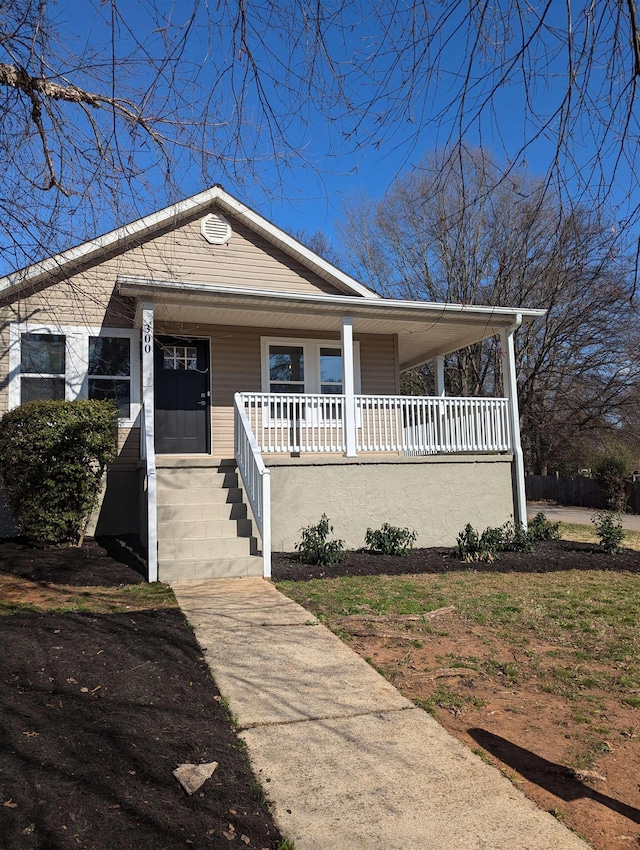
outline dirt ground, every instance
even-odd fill
[[[0,845],[3,850],[83,848],[171,850],[179,846],[199,848],[277,848],[281,840],[190,628],[166,588],[152,589],[132,567],[131,553],[117,545],[112,551],[118,560],[92,540],[82,549],[36,551],[12,542],[0,543],[0,603],[9,599],[8,614],[0,617]],[[217,761],[219,766],[199,791],[189,797],[171,773],[178,764]],[[126,587],[117,611],[118,585],[136,585],[129,594]],[[46,608],[77,604],[77,611],[53,611]],[[20,610],[20,602],[39,610]]]
[[[350,616],[329,619],[328,624],[349,641],[350,646],[380,670],[405,695],[432,712],[438,721],[484,760],[492,763],[543,809],[549,811],[600,850],[625,850],[640,847],[640,709],[622,704],[619,695],[592,687],[587,698],[600,709],[600,724],[608,730],[606,739],[579,712],[570,698],[547,692],[541,687],[545,664],[554,664],[555,646],[529,645],[527,657],[514,657],[512,645],[500,639],[492,627],[465,619],[452,610],[443,610],[422,632],[414,617]],[[449,550],[416,550],[403,558],[372,556],[367,553],[349,553],[346,565],[328,569],[301,565],[289,554],[274,558],[273,579],[303,581],[314,576],[423,575],[436,581],[441,573],[470,568],[451,558]],[[640,571],[640,553],[624,552],[613,559],[586,545],[557,543],[541,544],[538,558],[509,552],[502,555],[499,565],[473,564],[473,569],[499,570],[515,574],[579,569]],[[473,670],[452,662],[454,658],[474,658]],[[518,678],[508,675],[515,662],[518,667]]]

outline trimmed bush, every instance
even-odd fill
[[[302,562],[314,565],[328,566],[345,562],[346,554],[343,540],[327,540],[328,536],[333,533],[333,527],[324,513],[318,524],[301,529],[301,541],[295,545],[297,551]]]
[[[117,443],[117,408],[114,402],[80,400],[76,401],[37,401],[27,403],[7,413],[0,421],[0,465],[7,501],[21,532],[29,541],[38,546],[75,544],[80,540],[89,515],[95,505],[106,464],[115,456]]]
[[[602,511],[595,514],[592,518],[593,523],[600,542],[600,548],[606,553],[610,555],[615,555],[621,548],[625,533],[621,523],[621,519],[620,515],[615,513]]]
[[[530,538],[535,542],[553,540],[558,539],[560,535],[560,522],[550,522],[546,517],[544,513],[540,512],[529,522],[528,529]]]
[[[365,537],[365,543],[369,551],[396,556],[406,555],[412,549],[417,537],[416,532],[409,529],[391,526],[389,523],[384,523],[379,530],[373,530],[368,527]]]
[[[489,527],[480,534],[469,524],[458,534],[455,554],[458,559],[469,563],[474,562],[481,562],[492,563],[497,560],[500,552],[517,552],[530,553],[534,551],[536,539],[535,534],[525,529],[521,523],[513,523],[509,521],[498,527]],[[552,530],[546,529],[547,533],[552,533],[554,524],[548,523],[544,515],[540,514],[545,523]],[[542,520],[537,519],[536,527],[539,531],[543,526]],[[557,533],[559,524],[555,524]]]

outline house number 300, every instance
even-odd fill
[[[149,323],[145,323],[143,331],[143,349],[145,354],[151,353],[152,349],[152,337],[151,326]]]

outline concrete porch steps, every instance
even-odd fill
[[[263,559],[258,553],[257,540],[252,535],[252,524],[248,516],[234,461],[210,458],[180,458],[158,457],[157,463],[158,563],[159,579],[166,582],[188,579],[259,576],[263,575]]]

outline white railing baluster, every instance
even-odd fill
[[[403,452],[411,454],[508,451],[511,447],[507,399],[498,398],[379,396],[355,396],[357,433],[356,446],[358,452]],[[255,438],[259,451],[275,453],[343,453],[345,449],[345,399],[344,395],[246,393],[240,395],[248,426]]]

